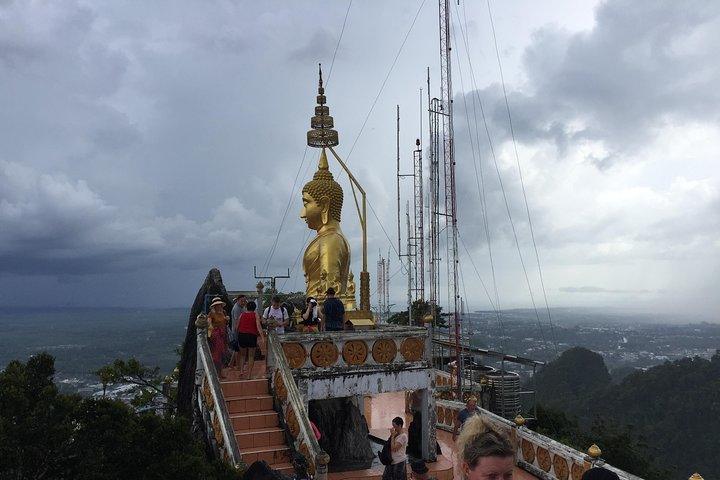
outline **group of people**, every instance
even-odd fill
[[[505,435],[495,430],[481,415],[481,411],[477,406],[477,398],[472,396],[467,399],[466,407],[456,415],[453,437],[456,446],[458,470],[456,475],[465,480],[512,480],[515,467],[516,448]],[[428,475],[428,469],[422,458],[419,445],[421,439],[418,428],[414,431],[413,426],[419,418],[415,414],[406,434],[403,430],[404,420],[400,417],[395,417],[392,422],[388,444],[392,459],[391,463],[385,466],[382,480],[406,480],[408,462],[411,470],[411,478],[415,480],[435,480]],[[596,466],[583,473],[582,480],[619,480],[619,476],[613,471]]]
[[[227,378],[223,370],[228,352],[231,353],[227,367],[240,371],[240,377],[244,379],[252,379],[256,351],[258,347],[264,355],[266,333],[273,331],[280,335],[291,329],[306,332],[331,331],[340,331],[346,329],[344,318],[345,311],[343,303],[336,297],[334,288],[328,288],[322,307],[314,297],[307,297],[298,325],[291,325],[291,319],[287,308],[281,304],[281,298],[275,294],[271,299],[270,305],[260,315],[257,303],[242,295],[236,296],[229,318],[225,313],[225,303],[218,296],[212,300],[208,315],[208,337],[214,365],[221,379]]]

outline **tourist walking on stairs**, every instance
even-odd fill
[[[218,374],[221,379],[225,378],[223,371],[223,357],[228,347],[228,338],[227,329],[229,317],[225,315],[224,309],[225,303],[218,297],[214,297],[210,307],[210,312],[208,316],[208,331],[209,343],[213,362]]]
[[[392,426],[390,429],[390,450],[392,461],[391,465],[386,465],[383,473],[382,480],[406,480],[407,476],[406,471],[406,465],[407,457],[405,451],[408,440],[407,434],[403,433],[403,426],[404,422],[401,417],[395,417],[392,421]]]
[[[260,317],[256,310],[256,305],[254,301],[249,301],[246,306],[246,311],[242,313],[239,318],[237,330],[237,343],[238,349],[237,356],[241,377],[253,379],[253,370],[255,358],[255,350],[258,346],[258,339],[264,340]],[[248,368],[246,375],[243,370],[245,365],[246,354],[248,357]]]

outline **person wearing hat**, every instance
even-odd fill
[[[226,379],[225,375],[223,371],[223,356],[227,350],[228,346],[228,337],[227,328],[229,319],[224,310],[225,304],[220,297],[214,297],[210,306],[210,311],[208,315],[208,334],[211,353],[215,367],[220,379]]]
[[[423,459],[417,459],[410,462],[411,470],[411,479],[416,480],[436,480],[436,477],[430,477],[428,474],[428,469]]]

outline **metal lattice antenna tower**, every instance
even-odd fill
[[[429,134],[429,164],[430,168],[429,191],[429,236],[428,240],[429,248],[429,272],[430,302],[434,310],[439,304],[439,285],[440,259],[439,255],[440,215],[439,197],[440,183],[439,179],[440,123],[439,118],[441,114],[440,107],[440,100],[436,98],[430,99],[428,93]],[[430,83],[428,70],[428,92]],[[432,315],[437,316],[435,309]]]
[[[408,326],[413,324],[412,314],[413,293],[413,273],[414,269],[413,260],[413,256],[410,252],[413,250],[412,235],[410,217],[410,213],[409,200],[406,204],[406,216],[407,238],[407,250],[408,254],[406,255],[407,259],[408,285],[407,299],[408,305],[407,304],[408,312]]]
[[[385,283],[384,290],[385,299],[384,300],[385,310],[384,314],[386,323],[390,316],[390,264],[389,251],[388,256],[384,263],[384,271],[383,278]]]
[[[419,139],[416,140],[416,149],[413,153],[414,167],[414,198],[415,232],[414,236],[415,246],[415,300],[425,300],[425,276],[424,267],[425,263],[424,246],[425,241],[424,234],[424,208],[423,179],[423,168],[421,143]]]
[[[457,365],[457,378],[458,398],[462,398],[462,368],[460,350],[460,327],[458,285],[457,206],[456,198],[454,141],[451,54],[451,37],[450,4],[449,0],[439,0],[440,61],[442,116],[444,180],[447,260],[448,272],[448,290],[449,296],[448,317],[451,321],[450,326],[454,333],[455,354]]]
[[[384,317],[387,307],[385,304],[385,288],[386,284],[384,276],[385,270],[385,260],[379,253],[379,258],[377,262],[377,287],[378,309],[378,317],[381,323],[385,323],[386,319]]]

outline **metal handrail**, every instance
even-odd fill
[[[275,332],[270,332],[267,338],[268,352],[268,358],[272,358],[273,367],[280,376],[287,391],[287,401],[293,410],[298,421],[299,432],[294,447],[300,444],[304,441],[308,448],[308,453],[314,462],[316,471],[314,476],[315,480],[325,480],[327,476],[327,467],[330,457],[320,446],[314,434],[305,406],[277,335]]]

